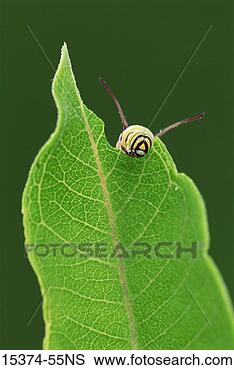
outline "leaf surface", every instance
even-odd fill
[[[40,283],[43,299],[43,312],[45,323],[44,349],[225,349],[233,347],[233,322],[231,304],[224,284],[213,262],[207,253],[209,241],[206,213],[203,201],[195,185],[186,175],[178,173],[170,155],[162,142],[157,138],[150,152],[143,158],[131,158],[111,146],[104,135],[104,123],[83,104],[74,79],[66,45],[64,45],[59,66],[53,82],[53,93],[58,109],[58,123],[54,133],[38,154],[31,169],[23,197],[23,211],[26,245],[30,246],[29,259]],[[193,259],[191,253],[181,251],[180,247],[191,248],[192,242],[196,242],[196,255]]]

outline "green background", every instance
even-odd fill
[[[155,132],[170,123],[202,111],[207,111],[207,118],[188,127],[174,131],[163,139],[174,159],[179,171],[186,173],[195,181],[205,200],[208,212],[211,237],[211,254],[219,267],[231,294],[234,299],[233,276],[233,208],[232,193],[234,176],[232,167],[234,110],[233,35],[234,3],[230,0],[123,0],[78,0],[59,1],[1,0],[1,76],[0,80],[1,118],[1,174],[0,178],[1,192],[1,327],[0,337],[2,349],[40,349],[44,331],[40,304],[41,299],[38,283],[24,252],[24,242],[21,211],[21,197],[30,166],[40,148],[46,141],[55,128],[57,114],[51,92],[51,82],[54,72],[30,34],[27,25],[31,28],[53,65],[57,66],[63,41],[67,42],[75,73],[84,102],[106,122],[106,135],[114,146],[121,129],[119,118],[112,102],[98,82],[100,75],[107,80],[122,103],[130,123],[148,125],[153,113],[165,96],[209,25],[213,27],[167,101],[151,128]]]

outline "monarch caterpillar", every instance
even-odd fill
[[[116,148],[120,150],[129,156],[134,157],[143,157],[149,150],[152,146],[155,138],[160,137],[175,128],[187,123],[202,119],[205,114],[204,112],[189,118],[184,119],[180,121],[174,123],[161,130],[154,135],[149,129],[143,126],[139,125],[129,125],[124,114],[119,102],[115,96],[111,89],[108,85],[104,80],[100,78],[99,80],[113,100],[117,108],[123,127],[123,131],[120,135],[116,145]]]

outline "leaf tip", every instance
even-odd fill
[[[56,90],[62,87],[63,89],[63,83],[62,81],[65,71],[70,71],[71,73],[71,63],[69,55],[68,48],[66,42],[64,42],[62,47],[61,50],[61,54],[60,59],[57,70],[56,70],[52,85],[52,92],[55,98],[56,98],[56,95],[59,95],[59,90],[56,94]]]
[[[68,49],[67,44],[64,40],[61,50],[61,54],[63,55],[64,53],[68,54]]]
[[[61,58],[60,63],[64,62],[68,62],[70,65],[70,59],[68,50],[67,43],[64,41],[63,45],[61,49]]]

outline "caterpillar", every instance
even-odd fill
[[[161,137],[165,134],[173,129],[182,125],[188,123],[202,119],[205,115],[205,112],[201,113],[189,118],[184,119],[180,121],[173,123],[155,134],[152,133],[150,129],[140,125],[129,125],[119,102],[111,89],[106,82],[106,81],[100,78],[100,82],[111,97],[115,104],[119,114],[122,123],[123,129],[122,133],[120,135],[116,145],[116,148],[120,150],[129,156],[134,157],[142,157],[146,155],[152,146],[154,141],[156,137]]]

